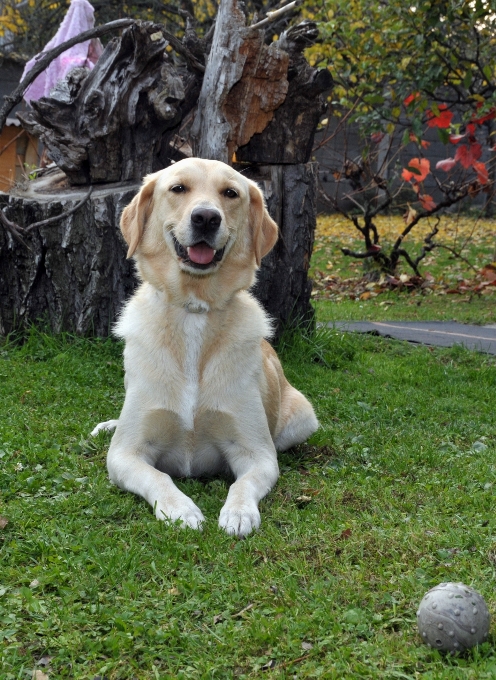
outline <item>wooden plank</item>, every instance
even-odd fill
[[[16,144],[15,137],[20,133],[20,128],[12,125],[4,127],[0,135],[0,150],[5,149],[0,156],[0,191],[8,192],[11,188],[15,180],[16,154]]]

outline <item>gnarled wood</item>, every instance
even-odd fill
[[[269,46],[265,45],[259,31],[245,31],[243,40],[239,48],[239,58],[243,60],[244,64],[240,80],[230,89],[222,105],[222,112],[230,128],[227,140],[228,158],[232,158],[238,147],[247,144],[254,134],[262,132],[273,118],[275,110],[284,102],[288,89],[287,73],[289,60],[289,55],[273,43]]]
[[[139,180],[146,174],[158,168],[157,157],[160,151],[164,132],[177,126],[185,113],[183,103],[191,101],[185,89],[195,87],[196,76],[185,71],[181,74],[173,65],[165,51],[167,44],[159,26],[149,23],[136,23],[125,31],[120,39],[111,40],[91,73],[79,68],[69,74],[68,78],[57,86],[52,96],[33,102],[34,111],[18,115],[25,127],[41,138],[48,150],[50,156],[67,175],[72,184],[79,184]]]
[[[317,40],[318,30],[315,22],[303,22],[283,33],[278,41],[272,44],[271,48],[287,52],[290,57],[287,77],[289,82],[287,94],[283,103],[274,113],[272,119],[261,133],[254,134],[247,143],[236,151],[236,157],[238,161],[257,163],[305,163],[310,159],[315,131],[319,121],[327,106],[326,100],[323,94],[331,88],[333,81],[329,71],[325,69],[320,71],[310,66],[302,54],[303,49]]]
[[[232,87],[240,80],[246,58],[240,57],[240,48],[243,42],[242,30],[245,26],[246,18],[238,0],[223,0],[219,6],[211,50],[206,67],[195,118],[191,131],[194,156],[218,160],[228,163],[232,162],[228,147],[228,140],[231,130],[230,125],[223,112],[223,104]]]

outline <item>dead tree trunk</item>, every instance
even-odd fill
[[[308,278],[308,270],[313,246],[316,218],[316,199],[318,163],[306,164],[253,166],[243,173],[263,186],[269,212],[280,228],[280,237],[272,252],[264,259],[253,292],[276,322],[275,332],[276,338],[286,328],[296,325],[308,325],[313,322],[314,314],[313,309],[309,303],[313,282]]]
[[[137,283],[132,263],[126,259],[126,247],[118,227],[120,214],[136,193],[140,185],[129,183],[95,188],[92,196],[77,212],[55,224],[35,229],[23,238],[28,248],[17,242],[7,231],[0,229],[0,334],[4,335],[14,330],[39,322],[55,332],[66,331],[87,335],[108,336],[122,304],[134,289]],[[61,213],[79,201],[86,193],[86,189],[70,189],[56,190],[56,176],[51,183],[41,179],[33,182],[27,194],[0,198],[0,209],[7,205],[7,218],[23,227]],[[59,182],[64,176],[58,173]]]
[[[235,167],[263,185],[269,209],[280,229],[280,239],[273,252],[265,258],[253,291],[276,321],[277,334],[285,327],[313,321],[313,310],[310,303],[311,285],[307,275],[313,243],[316,217],[316,172],[314,164],[306,164],[310,156],[314,132],[326,104],[320,96],[332,84],[328,71],[319,73],[308,65],[301,53],[305,46],[316,40],[318,32],[314,23],[303,23],[297,29],[281,35],[281,40],[265,45],[263,31],[247,27],[244,13],[236,0],[224,0],[220,4],[212,46],[207,64],[192,132],[195,155],[231,163],[234,158],[245,163]]]

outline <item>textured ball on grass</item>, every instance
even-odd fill
[[[485,641],[488,636],[490,624],[490,615],[483,597],[476,591],[461,583],[448,582],[440,584],[429,590],[420,603],[417,613],[417,623],[420,634],[424,642],[433,648],[454,654],[461,652]]]

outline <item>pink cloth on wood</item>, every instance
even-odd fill
[[[103,50],[100,40],[89,40],[73,46],[57,57],[35,80],[25,92],[24,99],[28,102],[47,96],[59,80],[63,79],[71,69],[78,67],[85,67],[92,68]],[[86,0],[71,0],[69,8],[56,34],[46,45],[42,54],[84,31],[94,27],[94,7]],[[35,64],[40,55],[37,55],[26,64],[21,81]]]

